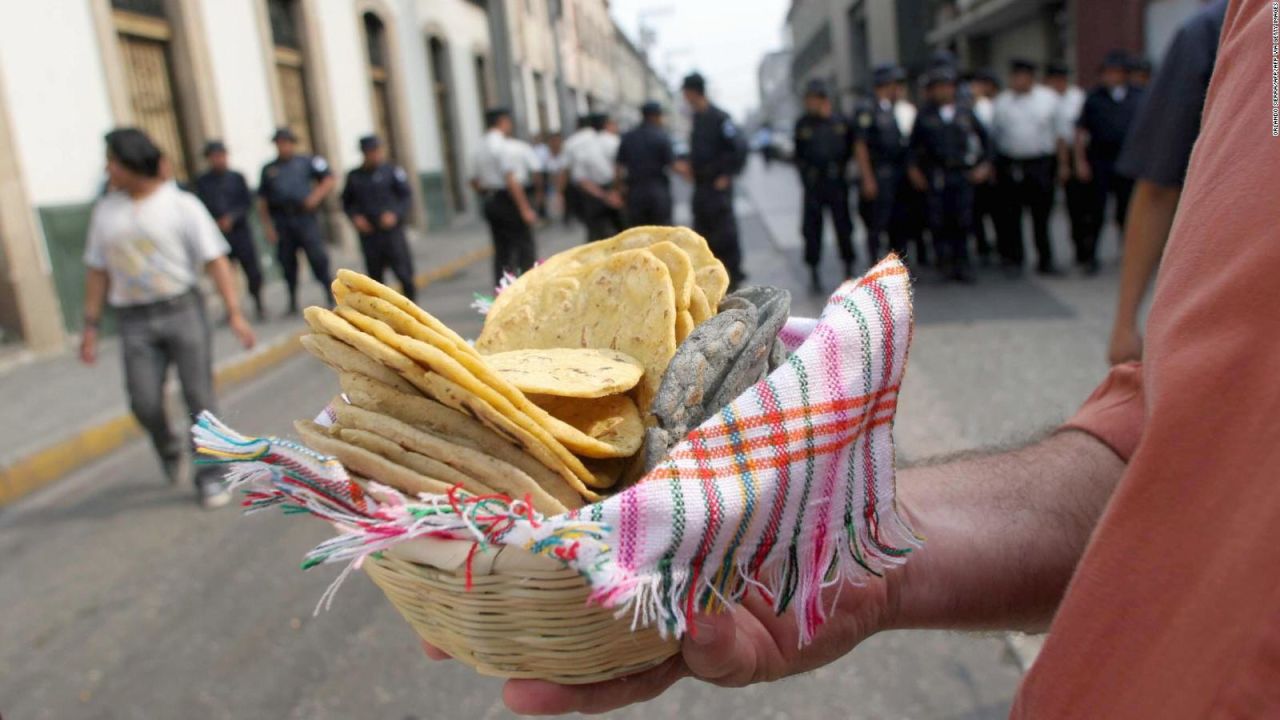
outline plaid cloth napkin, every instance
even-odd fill
[[[910,287],[906,268],[891,255],[858,280],[840,286],[817,320],[793,319],[779,335],[793,352],[784,364],[689,434],[660,465],[635,486],[600,503],[553,518],[542,518],[522,499],[454,493],[410,499],[375,483],[367,494],[348,478],[340,464],[289,440],[242,437],[206,413],[193,429],[206,462],[229,463],[232,483],[252,483],[246,504],[253,510],[277,505],[323,517],[345,531],[310,552],[304,565],[348,560],[348,571],[368,555],[410,538],[431,537],[513,545],[561,560],[581,572],[593,589],[593,600],[632,614],[633,621],[682,635],[694,614],[739,601],[750,587],[759,587],[778,612],[793,609],[806,644],[826,616],[819,597],[824,586],[847,581],[859,582],[903,561],[919,541],[895,509],[892,425],[912,331]]]

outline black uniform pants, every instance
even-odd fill
[[[731,286],[735,286],[745,278],[741,268],[741,252],[738,229],[733,206],[734,191],[732,183],[723,190],[715,188],[713,181],[696,182],[692,199],[693,229],[705,238],[714,255],[724,264],[730,277]]]
[[[872,200],[859,197],[859,215],[866,227],[869,262],[874,264],[885,254],[884,235],[888,234],[888,249],[905,255],[907,237],[906,226],[898,200],[903,191],[905,169],[900,165],[887,162],[875,165],[877,196]]]
[[[261,292],[263,280],[259,255],[254,241],[247,225],[243,225],[234,228],[226,237],[230,250],[230,258],[240,266],[246,278],[250,294],[256,301],[260,302]]]
[[[802,234],[804,238],[804,261],[808,265],[815,268],[821,260],[822,248],[823,214],[825,209],[830,215],[834,226],[837,246],[841,257],[846,265],[852,265],[856,257],[852,242],[852,223],[849,205],[849,183],[842,179],[819,179],[805,184],[803,200]]]
[[[989,217],[998,234],[999,212],[1001,207],[1002,193],[997,183],[993,180],[974,185],[974,207],[971,230],[977,255],[984,260],[991,257],[997,243],[989,236],[986,222]]]
[[[891,217],[890,246],[896,251],[905,253],[908,244],[914,243],[915,253],[914,257],[920,265],[927,265],[932,262],[933,254],[929,245],[924,239],[924,233],[929,224],[927,193],[918,190],[911,182],[903,169],[894,201]]]
[[[1082,264],[1095,261],[1098,241],[1106,220],[1106,207],[1109,196],[1114,197],[1115,207],[1115,221],[1123,233],[1133,182],[1130,178],[1118,174],[1115,169],[1116,158],[1107,156],[1089,158],[1093,177],[1084,196],[1084,227],[1077,249],[1077,258]]]
[[[951,170],[936,173],[926,194],[926,202],[928,221],[933,243],[940,267],[945,270],[953,271],[965,268],[969,266],[968,235],[972,219],[973,199],[973,186],[967,176],[967,170]]]
[[[1064,186],[1065,201],[1069,219],[1071,237],[1076,253],[1075,259],[1078,264],[1082,264],[1086,261],[1081,255],[1081,251],[1087,244],[1084,239],[1089,229],[1089,196],[1092,192],[1091,185],[1080,181],[1073,175]]]
[[[525,223],[513,198],[508,190],[490,192],[484,200],[483,209],[485,219],[489,226],[493,248],[493,271],[495,288],[499,283],[504,272],[510,272],[517,275],[532,267],[536,259],[536,250],[531,226]]]
[[[368,235],[361,235],[360,241],[368,275],[379,282],[383,280],[386,270],[390,269],[402,286],[404,295],[411,300],[415,299],[416,288],[414,278],[413,262],[403,227],[398,226],[388,230],[379,229]]]
[[[626,202],[626,223],[628,227],[657,225],[667,226],[672,224],[672,199],[670,189],[664,184],[633,184],[628,190]]]
[[[314,277],[323,287],[326,295],[330,295],[332,278],[328,253],[322,238],[317,215],[313,213],[288,214],[278,213],[271,217],[277,234],[277,255],[289,292],[291,306],[296,303],[299,265],[297,252],[302,251],[306,256]]]
[[[585,192],[581,192],[580,196],[583,210],[583,218],[586,229],[586,243],[611,237],[617,234],[621,231],[623,223],[621,210],[611,206],[603,200]]]
[[[1020,160],[999,156],[996,162],[997,187],[1000,194],[1000,207],[997,211],[997,240],[1002,261],[1008,265],[1022,267],[1025,257],[1022,217],[1024,209],[1030,209],[1038,264],[1041,269],[1050,269],[1053,263],[1049,224],[1055,193],[1054,160],[1051,156]]]

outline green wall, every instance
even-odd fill
[[[42,206],[37,209],[42,226],[50,260],[55,287],[62,308],[64,324],[69,331],[77,332],[81,329],[84,294],[84,280],[85,270],[83,259],[86,238],[93,202],[88,203]]]
[[[445,178],[443,172],[423,172],[418,174],[428,220],[428,230],[446,227],[451,223],[452,218]]]

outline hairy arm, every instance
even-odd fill
[[[224,304],[227,314],[228,324],[245,349],[251,349],[256,341],[255,335],[240,310],[237,292],[230,263],[224,256],[213,259],[206,264],[206,271],[212,281]]]
[[[81,337],[80,355],[82,362],[91,365],[95,363],[97,358],[97,341],[99,328],[109,287],[109,275],[104,269],[88,268],[85,281],[85,296],[83,310],[84,325]]]
[[[508,680],[503,699],[515,712],[529,714],[602,712],[655,697],[685,676],[718,685],[733,687],[774,680],[818,668],[846,654],[866,638],[882,630],[907,628],[992,629],[1042,629],[1048,625],[1095,525],[1122,474],[1125,463],[1097,439],[1078,431],[1063,431],[1022,449],[902,470],[898,478],[899,505],[927,543],[905,566],[861,587],[827,588],[827,602],[842,591],[839,606],[809,646],[797,648],[798,631],[791,612],[778,617],[754,593],[740,606],[722,614],[695,617],[696,633],[685,637],[680,654],[656,668],[634,676],[590,685],[564,686],[533,680]],[[426,654],[438,660],[447,657],[428,645]]]
[[[1141,341],[1138,326],[1138,316],[1145,295],[1155,275],[1169,235],[1181,193],[1181,188],[1161,185],[1141,179],[1136,183],[1128,215],[1129,219],[1125,229],[1124,248],[1116,314],[1107,358],[1112,365],[1141,359]]]

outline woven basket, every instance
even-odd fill
[[[418,539],[366,559],[363,569],[423,639],[487,676],[539,679],[565,684],[582,684],[607,680],[651,668],[675,654],[679,643],[670,637],[663,639],[654,627],[632,629],[630,617],[616,618],[615,611],[588,603],[589,589],[580,574],[549,558],[535,556],[519,548],[502,547],[476,553],[467,561],[471,543]],[[467,587],[467,564],[470,568],[471,588]]]

